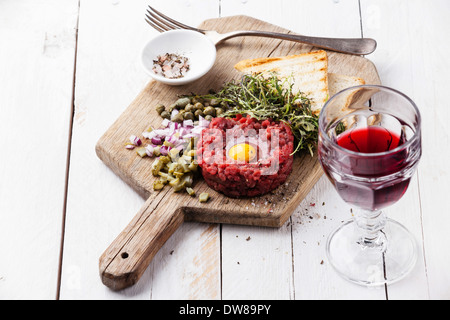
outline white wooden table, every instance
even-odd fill
[[[450,29],[450,1],[443,0],[106,0],[0,0],[0,299],[450,299],[450,212],[447,201],[450,193],[450,172],[448,168],[450,140],[449,87],[447,73],[450,69],[448,33]],[[331,230],[350,217],[350,207],[343,202],[325,177],[318,183],[284,226],[279,229],[239,226],[186,223],[166,243],[137,285],[121,292],[113,292],[101,284],[98,272],[98,257],[134,216],[144,201],[96,157],[94,144],[150,80],[140,66],[138,55],[145,42],[156,34],[144,21],[145,6],[149,4],[193,26],[206,19],[234,15],[248,15],[306,35],[338,37],[374,37],[379,43],[377,52],[367,57],[376,64],[383,83],[406,93],[418,104],[423,116],[423,159],[408,191],[400,202],[387,210],[388,215],[402,223],[416,236],[421,250],[418,264],[410,276],[401,282],[386,288],[370,289],[347,283],[334,272],[325,257],[325,241]]]

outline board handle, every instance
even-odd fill
[[[104,285],[115,291],[121,290],[131,286],[138,282],[138,281],[149,265],[153,258],[159,250],[175,231],[180,227],[184,220],[184,214],[182,209],[178,208],[174,211],[173,206],[155,205],[155,198],[149,198],[131,222],[119,235],[102,255],[99,260],[99,266],[101,279]]]

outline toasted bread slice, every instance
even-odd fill
[[[347,88],[360,85],[364,85],[365,83],[364,79],[363,79],[356,77],[349,76],[333,73],[328,73],[328,85],[330,98],[337,93]]]
[[[328,59],[325,51],[322,50],[303,54],[281,57],[261,58],[241,61],[234,67],[238,70],[245,73],[256,73],[275,72],[282,78],[286,78],[291,76],[295,79],[293,88],[294,92],[301,92],[308,96],[311,100],[311,107],[313,112],[318,114],[329,96],[328,87]]]
[[[361,78],[332,73],[329,73],[328,76],[329,84],[329,88],[330,98],[341,91],[348,88],[365,84],[365,81]],[[333,121],[340,118],[353,111],[348,108],[354,102],[354,98],[358,95],[359,90],[350,90],[346,94],[338,96],[336,103],[341,107],[338,109],[334,109],[334,112],[328,111],[328,121]]]

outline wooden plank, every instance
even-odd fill
[[[380,47],[373,59],[380,67],[380,75],[388,85],[403,91],[415,101],[421,111],[423,123],[423,155],[416,178],[407,195],[392,211],[392,217],[404,223],[415,235],[422,251],[418,267],[408,279],[389,289],[389,297],[393,299],[450,299],[450,277],[446,267],[450,265],[450,252],[441,246],[450,240],[447,226],[450,224],[450,218],[444,206],[450,187],[450,179],[447,162],[450,130],[446,122],[450,117],[449,110],[446,106],[447,94],[446,74],[442,70],[448,70],[450,65],[446,55],[450,47],[448,42],[439,41],[447,36],[448,26],[446,15],[450,8],[450,2],[441,0],[435,1],[432,6],[419,0],[402,1],[362,1],[362,8],[365,35],[377,37],[380,41]],[[396,32],[389,31],[388,25],[395,25]]]
[[[0,247],[2,254],[0,261],[0,297],[7,299],[55,299],[57,290],[62,220],[65,195],[65,181],[69,128],[71,115],[75,37],[78,8],[78,0],[57,0],[25,1],[0,1],[0,110],[0,147],[1,151],[0,182]]]
[[[117,294],[102,285],[98,272],[98,258],[107,246],[132,218],[145,201],[100,162],[95,153],[95,144],[98,139],[147,83],[149,79],[140,65],[139,54],[146,41],[158,34],[144,22],[144,14],[148,1],[82,1],[80,8],[80,18],[76,84],[74,124],[70,171],[66,228],[60,299],[159,299],[164,298],[195,299],[220,298],[220,239],[218,226],[193,223],[185,223],[156,255],[142,282],[131,289]],[[152,5],[189,24],[198,25],[201,19],[218,16],[218,2],[202,0],[193,2],[175,1],[153,1]],[[197,16],[194,12],[204,12],[205,16]]]
[[[271,228],[228,225],[222,225],[222,277],[223,283],[222,296],[224,300],[233,299],[244,300],[249,299],[264,300],[279,299],[288,300],[294,298],[293,269],[291,243],[291,225],[289,222],[279,228]]]
[[[335,274],[331,267],[326,264],[325,259],[325,238],[340,221],[350,217],[348,208],[337,212],[336,208],[342,205],[342,201],[326,178],[322,178],[296,210],[288,224],[279,230],[256,229],[227,225],[223,225],[222,240],[223,244],[222,255],[223,267],[222,274],[224,279],[223,288],[224,298],[233,298],[237,296],[243,298],[262,297],[266,298],[317,299],[364,299],[385,299],[384,291],[362,289],[344,281]],[[324,0],[317,1],[289,0],[278,1],[275,7],[271,1],[248,1],[230,0],[222,3],[222,15],[247,14],[281,26],[301,34],[316,36],[345,37],[360,37],[360,21],[358,1],[335,2]],[[279,56],[295,53],[299,46],[289,43],[285,43],[274,51],[271,56]],[[272,239],[268,241],[242,241],[242,245],[237,245],[240,239],[246,239],[248,235],[257,239]],[[310,204],[317,202],[319,211],[311,212]],[[259,257],[259,263],[254,263],[255,256]],[[328,204],[323,207],[319,207],[324,201]],[[262,286],[260,279],[265,279]],[[290,254],[292,259],[285,258]],[[325,216],[330,217],[326,221]]]

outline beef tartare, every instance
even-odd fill
[[[203,176],[209,186],[215,190],[231,197],[252,197],[265,194],[273,190],[285,182],[292,170],[294,143],[294,137],[289,126],[283,123],[269,120],[259,121],[248,116],[244,117],[239,115],[234,118],[214,118],[208,128],[204,129],[198,143],[197,151],[198,163],[201,168]]]

